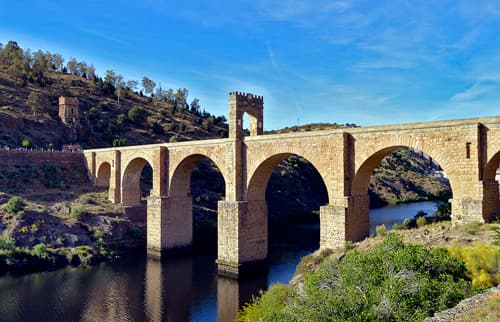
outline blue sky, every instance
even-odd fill
[[[363,1],[351,0],[333,1],[263,0],[241,1],[165,1],[161,0],[81,1],[2,1],[0,15],[0,43],[16,39],[23,48],[47,50],[93,63],[101,76],[108,69],[113,69],[128,78],[140,80],[145,74],[165,88],[187,87],[190,91],[190,98],[198,97],[203,108],[217,115],[227,115],[227,93],[236,90],[264,95],[265,105],[265,129],[272,129],[313,122],[355,123],[363,126],[396,123],[500,115],[500,1],[447,1]]]

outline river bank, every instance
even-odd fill
[[[500,223],[483,224],[479,223],[452,226],[450,222],[442,222],[424,225],[420,220],[418,229],[400,229],[388,234],[386,228],[379,225],[376,236],[354,244],[348,244],[342,249],[317,251],[305,257],[298,266],[296,273],[289,285],[275,285],[241,312],[238,321],[254,321],[271,316],[285,318],[297,317],[299,313],[310,317],[328,313],[331,320],[349,320],[371,315],[373,319],[381,314],[387,319],[420,321],[429,314],[454,306],[462,299],[482,291],[486,287],[490,287],[500,283],[500,269],[497,264],[500,257]],[[373,285],[378,289],[372,297],[370,282],[358,283],[373,275],[380,265],[392,267],[379,272],[395,283],[394,288],[398,289],[415,278],[421,279],[424,275],[413,271],[421,267],[429,267],[423,272],[433,271],[440,261],[447,269],[457,264],[456,269],[449,272],[451,279],[442,279],[441,275],[434,276],[449,284],[435,287],[444,289],[431,296],[431,289],[418,296],[423,296],[417,302],[401,303],[402,298],[408,299],[425,289],[426,280],[414,281],[392,295],[385,293],[391,289],[384,289],[385,282],[381,280]],[[415,316],[408,315],[398,318],[392,314],[405,314],[403,305],[409,305],[407,313],[418,312]],[[349,283],[342,287],[342,297],[336,297],[336,283]],[[456,294],[447,301],[440,303],[442,294]],[[425,307],[430,298],[436,299],[437,306]],[[351,297],[350,285],[355,293],[361,289],[366,293]],[[381,305],[390,311],[368,311]],[[423,257],[424,263],[414,264],[422,254],[430,254]],[[336,298],[345,302],[339,308],[334,303]],[[349,309],[352,301],[356,302],[351,313],[345,315]],[[365,271],[364,275],[354,278],[358,270]],[[390,309],[392,301],[402,307]],[[355,263],[355,268],[341,268]],[[373,261],[379,263],[364,267]],[[438,269],[440,275],[446,270]],[[324,286],[318,288],[317,283]],[[391,241],[385,240],[391,236]],[[433,261],[432,256],[438,256]]]
[[[32,196],[27,200],[22,198],[3,195],[4,204],[0,211],[0,272],[12,271],[18,273],[58,268],[68,265],[76,266],[81,265],[92,265],[104,260],[111,260],[118,256],[136,251],[145,247],[145,222],[134,221],[123,215],[123,209],[115,205],[110,205],[105,199],[105,194],[97,192],[81,193],[76,199],[73,194],[62,198],[58,193],[57,202],[52,201],[49,194],[44,194],[42,200]]]
[[[32,320],[44,316],[46,321],[63,320],[78,320],[85,321],[108,320],[135,321],[139,320],[208,321],[233,321],[237,311],[254,297],[274,283],[288,283],[294,274],[301,258],[315,251],[319,246],[319,225],[303,225],[284,228],[279,231],[270,231],[269,258],[269,270],[267,275],[258,276],[254,278],[236,281],[216,276],[216,241],[206,244],[205,249],[200,249],[189,255],[169,257],[160,262],[148,259],[141,253],[132,254],[90,266],[68,267],[50,271],[19,275],[9,273],[0,277],[0,297],[5,300],[0,301],[0,316],[4,316],[6,321]],[[416,214],[413,209],[406,217],[411,218]],[[29,304],[29,310],[25,309]]]

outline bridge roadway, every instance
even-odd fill
[[[153,168],[153,188],[147,202],[147,247],[150,254],[159,255],[163,252],[188,247],[192,242],[192,199],[190,193],[190,178],[195,165],[203,158],[208,158],[217,166],[225,180],[225,199],[218,202],[218,270],[223,275],[236,276],[266,261],[268,238],[265,192],[271,172],[280,162],[293,155],[301,156],[311,162],[321,176],[328,193],[328,203],[320,208],[320,248],[332,248],[343,246],[346,240],[359,241],[369,235],[369,209],[368,186],[371,173],[384,157],[401,148],[412,148],[424,152],[442,167],[450,181],[452,192],[452,220],[454,224],[488,220],[500,214],[499,187],[495,177],[500,161],[500,116],[481,118],[330,130],[267,135],[262,135],[263,98],[243,93],[230,93],[229,138],[220,139],[84,150],[90,174],[95,178],[97,185],[109,187],[109,201],[129,206],[140,204],[140,176],[146,162]],[[251,136],[244,137],[241,124],[244,112],[251,117]]]

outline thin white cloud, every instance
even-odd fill
[[[129,43],[123,40],[109,35],[99,31],[91,29],[83,28],[82,28],[79,30],[85,33],[90,34],[99,38],[109,41],[114,42],[121,45],[129,45]]]
[[[464,101],[480,99],[481,98],[495,90],[498,90],[499,86],[490,84],[475,83],[470,87],[465,90],[465,91],[457,93],[451,97],[451,101]]]
[[[291,0],[273,1],[259,0],[257,2],[257,6],[261,14],[273,20],[294,22],[299,23],[309,23],[311,18],[317,17],[320,15],[341,13],[351,8],[351,1],[329,1],[323,0],[313,1]]]
[[[278,64],[276,62],[275,55],[273,50],[269,42],[267,45],[268,54],[269,58],[269,60],[272,66],[276,69],[278,69]]]

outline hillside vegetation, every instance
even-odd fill
[[[41,148],[56,147],[69,143],[76,143],[86,147],[101,147],[115,145],[132,145],[170,141],[220,137],[227,135],[227,125],[223,116],[214,116],[202,109],[197,98],[188,101],[189,90],[183,88],[175,90],[170,88],[164,89],[145,76],[141,80],[142,88],[139,92],[139,80],[124,80],[123,76],[113,70],[107,70],[104,78],[97,75],[92,64],[76,61],[73,57],[64,65],[65,60],[60,54],[38,51],[33,53],[28,49],[24,50],[15,42],[11,41],[3,47],[0,43],[0,146],[20,147],[24,139],[28,139],[32,146]],[[81,117],[78,124],[71,126],[63,125],[58,116],[58,99],[61,95],[80,99]]]

